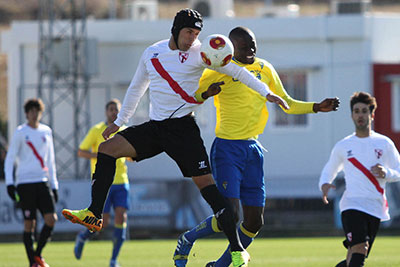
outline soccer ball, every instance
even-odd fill
[[[229,38],[223,35],[219,34],[214,34],[206,37],[203,41],[201,45],[200,52],[202,59],[205,65],[215,68],[220,67],[227,65],[230,61],[233,55],[233,45],[229,39]]]

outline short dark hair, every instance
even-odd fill
[[[375,111],[377,107],[377,103],[375,97],[374,97],[370,94],[366,92],[356,92],[351,96],[350,103],[351,111],[353,111],[353,108],[355,104],[360,102],[368,105],[369,107],[370,112],[372,115]]]
[[[115,99],[110,99],[112,100],[108,101],[105,107],[106,109],[107,110],[110,105],[114,104],[118,107],[122,106],[121,105],[121,103],[118,99],[114,98]]]
[[[251,32],[251,30],[245,27],[239,26],[230,31],[229,36],[230,39],[242,38],[249,35],[249,32]]]
[[[25,113],[27,113],[31,110],[34,109],[38,109],[36,110],[44,112],[43,111],[45,110],[45,106],[43,102],[40,98],[29,98],[31,99],[27,99],[24,105],[24,109]]]

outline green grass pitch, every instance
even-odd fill
[[[257,239],[248,250],[252,257],[249,267],[257,266],[262,267],[285,266],[308,267],[312,266],[319,267],[332,267],[345,257],[345,250],[341,244],[343,238],[335,237],[328,238],[263,238]],[[45,249],[43,255],[51,267],[67,267],[72,266],[77,267],[81,266],[90,267],[107,267],[111,253],[112,245],[110,241],[92,241],[87,243],[80,261],[75,260],[73,253],[73,242],[51,242]],[[173,266],[172,255],[176,245],[176,240],[130,240],[125,243],[120,254],[119,261],[123,267],[158,267]],[[366,266],[378,267],[383,266],[400,266],[400,237],[377,236],[371,256],[367,259]],[[217,258],[227,245],[226,241],[222,239],[205,239],[197,242],[192,250],[187,267],[204,267],[207,262]],[[23,245],[22,243],[0,243],[0,266],[14,267],[28,266]]]

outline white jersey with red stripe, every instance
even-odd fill
[[[140,60],[134,76],[127,90],[121,109],[115,122],[116,125],[120,126],[127,122],[134,112],[140,99],[148,88],[150,96],[150,119],[159,121],[170,118],[180,118],[192,112],[201,103],[197,103],[194,97],[195,93],[198,88],[199,80],[206,66],[202,61],[200,54],[200,41],[196,40],[188,51],[171,50],[169,46],[169,40],[163,40],[152,45],[145,50]],[[262,95],[265,96],[271,92],[266,84],[262,83],[246,69],[240,67],[235,64],[229,64],[225,66],[217,69],[217,71],[227,74],[239,80]]]
[[[6,157],[4,171],[5,169],[6,185],[32,183],[49,181],[52,189],[58,189],[58,183],[56,173],[53,140],[51,128],[43,124],[39,124],[38,128],[33,128],[26,124],[18,126],[12,138]],[[15,183],[13,177],[14,163],[18,163],[15,175]]]
[[[340,208],[341,212],[345,210],[353,209],[361,211],[384,220],[389,220],[388,206],[386,201],[385,188],[386,182],[391,182],[400,181],[400,156],[392,140],[385,136],[372,131],[370,137],[361,138],[353,134],[343,139],[336,144],[333,149],[329,160],[323,169],[320,178],[319,187],[326,183],[332,183],[338,172],[343,170],[346,188],[340,202]],[[385,178],[376,178],[370,171],[371,167],[379,163],[388,170]]]

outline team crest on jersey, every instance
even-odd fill
[[[379,159],[381,158],[383,154],[383,150],[381,149],[375,149],[375,154],[378,160]]]
[[[260,71],[256,70],[252,70],[249,72],[253,73],[253,74],[257,79],[261,80],[261,76]]]
[[[189,55],[189,53],[187,52],[179,52],[179,59],[181,63],[183,63],[188,59]]]

